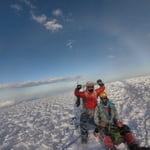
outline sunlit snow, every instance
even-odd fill
[[[76,127],[75,123],[77,123],[75,119],[73,119],[77,113],[77,119],[79,116],[79,110],[82,108],[74,108],[75,98],[73,92],[65,93],[60,95],[42,98],[31,101],[24,101],[18,104],[0,109],[0,150],[61,150],[65,149],[70,150],[99,150],[97,149],[105,150],[103,143],[100,143],[99,140],[94,137],[92,133],[89,136],[89,143],[86,145],[80,144],[79,131]],[[110,83],[106,83],[106,91],[108,92],[109,98],[116,106],[121,120],[125,123],[129,125],[138,142],[141,146],[145,145],[146,146],[150,145],[150,80],[150,76],[144,76]],[[117,147],[121,150],[126,150],[126,146],[122,144]],[[72,141],[73,141],[77,141],[71,145]]]

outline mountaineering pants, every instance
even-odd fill
[[[136,143],[136,142],[134,137],[131,132],[129,127],[126,125],[122,125],[124,126],[120,128],[118,126],[117,129],[118,127],[118,132],[123,136],[125,141],[129,147],[131,147],[129,146]],[[112,138],[111,134],[108,128],[109,127],[103,127],[105,128],[100,128],[100,132],[101,138],[102,138],[104,142],[107,147],[112,147],[114,146],[114,142]]]
[[[88,130],[93,129],[97,126],[96,125],[94,122],[94,109],[91,110],[87,109],[86,110],[86,111],[81,114],[80,121],[80,126],[81,138],[88,138]]]

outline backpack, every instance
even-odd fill
[[[119,128],[113,125],[109,125],[108,127],[108,131],[112,139],[114,144],[117,145],[118,145],[125,142],[125,140],[123,136],[123,134],[122,136],[118,129]]]

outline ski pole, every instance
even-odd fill
[[[81,136],[80,134],[76,139],[73,140],[69,143],[65,145],[62,149],[63,150],[67,149],[69,147],[77,141]]]

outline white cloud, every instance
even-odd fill
[[[57,30],[63,29],[63,25],[62,25],[56,22],[58,21],[55,19],[54,19],[50,21],[47,21],[44,25],[47,30],[50,30],[54,32],[55,31],[59,31]]]
[[[72,13],[70,13],[66,16],[67,15],[64,15],[63,11],[60,9],[56,9],[52,11],[53,16],[57,17],[61,17],[60,18],[64,20],[62,21],[69,22],[73,22],[74,20],[72,17]]]
[[[18,11],[19,11],[23,10],[21,6],[18,4],[12,4],[10,7]]]
[[[47,16],[44,14],[43,14],[39,16],[35,16],[31,11],[32,19],[39,23],[43,23],[47,20]]]
[[[67,44],[66,45],[67,47],[72,48],[73,46],[74,40],[68,40]]]
[[[55,16],[63,16],[63,12],[59,9],[54,9],[56,10],[53,10],[52,14]]]
[[[63,29],[63,25],[58,23],[56,19],[55,19],[48,21],[47,20],[47,16],[44,14],[37,16],[31,11],[31,15],[32,19],[41,24],[45,26],[44,27],[48,30],[51,30],[52,32],[57,31],[61,29]]]
[[[73,77],[67,77],[53,78],[44,79],[33,81],[27,81],[18,83],[6,84],[2,84],[0,85],[0,89],[14,88],[18,88],[29,87],[36,86],[40,85],[47,84],[55,83],[65,81],[71,81],[81,78],[81,76],[77,76]]]

